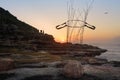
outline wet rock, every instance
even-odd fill
[[[9,73],[0,73],[0,80],[4,80],[14,76],[16,75],[13,73],[7,74]]]
[[[50,67],[57,68],[63,68],[66,63],[66,61],[57,61],[53,62],[42,62],[38,63],[24,64],[17,64],[16,68],[46,68]]]
[[[50,78],[49,76],[56,78],[57,75],[58,77],[59,73],[60,75],[62,70],[59,68],[55,68],[49,67],[47,68],[20,68],[12,70],[6,72],[4,72],[9,74],[13,73],[16,75],[14,76],[13,76],[6,80],[25,80],[23,79],[27,80],[28,79],[25,79],[30,77],[32,78],[30,79],[29,80],[52,80],[54,79],[48,79],[47,76]],[[39,75],[39,77],[35,78],[33,78],[32,77],[37,76]]]
[[[86,64],[96,65],[100,65],[108,63],[109,62],[105,59],[101,59],[93,57],[84,57],[83,56],[82,61],[86,62]]]
[[[119,80],[120,78],[120,68],[118,67],[106,66],[102,66],[88,65],[84,65],[84,73],[87,74],[98,77],[99,78],[103,80]]]
[[[55,77],[54,77],[50,75],[39,75],[28,77],[22,80],[103,80],[99,78],[97,78],[97,77],[85,74],[79,79],[70,78],[63,76],[65,75],[59,75]]]
[[[11,55],[11,53],[0,53],[0,57],[6,57]]]
[[[14,68],[15,64],[14,66],[14,60],[7,58],[2,58],[4,59],[0,59],[0,71],[6,71]]]
[[[108,63],[115,67],[120,67],[120,61],[111,61]]]
[[[28,77],[22,80],[54,80],[53,77],[54,76],[48,75],[35,75],[37,76]]]
[[[69,60],[65,66],[64,66],[63,70],[63,74],[67,77],[74,78],[78,78],[82,77],[83,73],[83,68],[80,62],[73,60]]]
[[[23,68],[21,67],[22,68],[17,68],[12,70],[1,72],[0,73],[0,80],[119,80],[120,78],[120,68],[118,67],[106,66],[100,65],[102,66],[90,65],[82,65],[82,71],[83,71],[84,69],[84,75],[83,72],[78,73],[80,72],[77,71],[81,71],[81,70],[78,69],[81,69],[81,66],[80,62],[74,60],[70,60],[68,61],[59,61],[48,63],[50,62],[44,62],[36,64],[26,64],[22,65],[26,67]],[[69,75],[71,76],[68,76],[68,74],[63,73],[64,69],[66,65],[68,65],[69,63],[69,69],[70,73]],[[61,63],[65,63],[65,66],[63,64],[63,67],[60,66]],[[45,65],[48,67],[39,67],[43,65]],[[75,65],[75,66],[73,67],[71,66],[74,65]],[[76,74],[77,72],[77,77],[76,78]],[[76,64],[78,64],[77,67],[76,65]],[[79,67],[80,65],[80,68],[77,68]],[[70,65],[71,63],[72,65]],[[71,75],[72,73],[72,77]],[[81,75],[78,75],[79,74]]]
[[[105,63],[107,63],[107,61],[106,60],[102,60],[101,58],[101,60],[93,58],[92,58],[90,59],[89,60],[89,64],[96,65],[101,65]]]
[[[30,64],[19,64],[15,67],[18,68],[47,68],[49,66],[48,63],[42,62],[38,63],[34,63]]]
[[[63,68],[67,62],[68,61],[56,61],[51,63],[47,66],[52,67],[59,68]]]

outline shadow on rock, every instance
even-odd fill
[[[0,80],[5,80],[11,77],[15,76],[15,74],[13,73],[2,73],[4,74],[0,73]]]
[[[59,75],[55,77],[54,77],[50,75],[45,75],[41,76],[43,75],[38,75],[30,77],[23,79],[24,80],[103,80],[99,78],[97,78],[97,77],[85,74],[80,78],[69,78],[61,74],[62,75]]]

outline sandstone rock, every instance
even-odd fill
[[[83,57],[82,59],[81,57],[81,62],[85,64],[100,65],[105,64],[109,62],[105,59],[103,59],[92,57]]]
[[[6,71],[14,68],[14,61],[12,59],[4,58],[2,59],[0,59],[0,71]]]
[[[113,65],[115,67],[120,67],[120,61],[110,61],[109,64]]]
[[[12,54],[10,53],[0,53],[0,57],[4,57],[9,56]]]
[[[65,66],[66,62],[64,61],[56,61],[51,63],[47,66],[51,67],[58,68],[63,68]]]
[[[67,77],[74,78],[78,78],[82,77],[82,76],[84,72],[83,68],[80,62],[79,62],[75,60],[69,60],[65,66],[64,66],[63,70],[63,74]]]
[[[104,66],[102,66],[90,65],[86,64],[88,65],[84,65],[84,73],[92,76],[96,76],[97,77],[101,79],[99,80],[120,80],[120,67]]]
[[[94,58],[90,58],[89,60],[89,64],[98,65],[100,65],[108,63],[109,62],[105,59]]]

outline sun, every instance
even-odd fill
[[[56,39],[55,41],[62,43],[65,43],[67,41],[64,39]]]
[[[65,43],[65,39],[63,39],[62,38],[61,43]]]

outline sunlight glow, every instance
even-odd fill
[[[66,1],[68,0],[35,0],[37,1],[31,0],[12,0],[14,1],[8,0],[0,0],[0,7],[2,7],[7,10],[12,14],[16,16],[16,17],[24,22],[25,22],[35,27],[40,30],[44,30],[45,32],[45,33],[53,35],[56,41],[61,42],[65,42],[66,40],[66,28],[62,30],[56,30],[55,26],[56,26],[65,21],[66,21],[67,17],[67,5]],[[95,2],[93,5],[93,7],[88,16],[87,22],[95,26],[96,26],[96,30],[92,31],[88,29],[85,29],[84,39],[85,41],[90,40],[100,40],[109,39],[113,38],[118,37],[120,36],[119,32],[120,30],[120,22],[119,24],[120,19],[119,15],[120,11],[119,6],[120,8],[119,2],[120,4],[120,0],[95,0]],[[83,3],[85,0],[80,0],[80,4],[82,4],[78,6],[81,8],[83,7],[84,3]],[[108,12],[110,14],[104,14],[104,12]],[[88,1],[90,0],[87,0]]]

